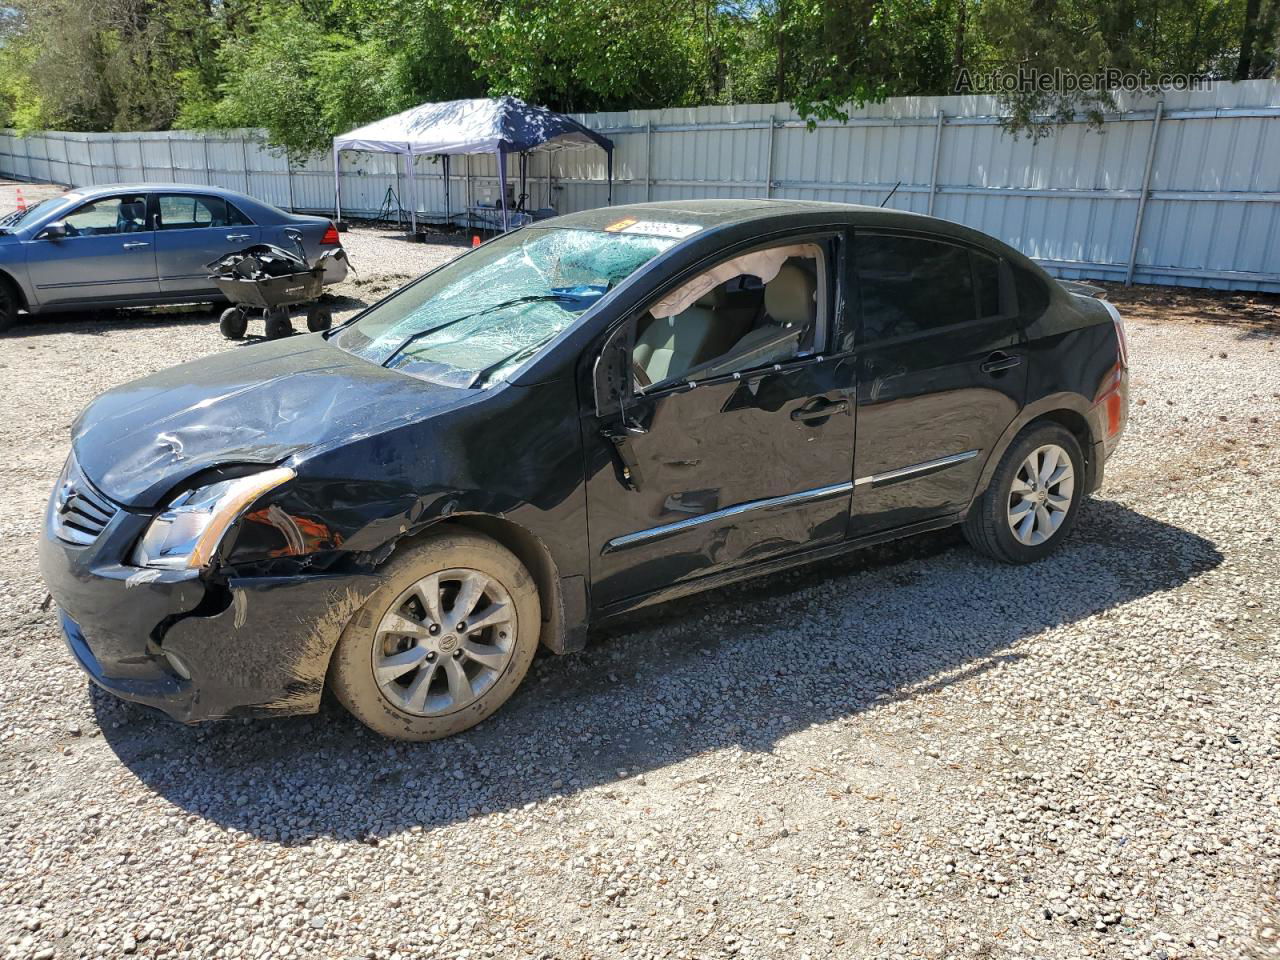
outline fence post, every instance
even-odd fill
[[[123,179],[121,175],[118,154],[116,133],[112,130],[110,142],[111,155],[114,173],[114,181],[119,182]]]
[[[652,169],[652,118],[646,119],[646,144],[645,171],[646,189],[645,200],[649,202],[652,198],[652,188],[653,184]]]
[[[944,113],[940,108],[937,112],[935,128],[935,139],[933,151],[930,185],[926,213],[932,217],[937,189],[937,180],[939,165],[941,137],[944,125]]]
[[[209,138],[207,134],[201,133],[202,149],[205,179],[206,184],[213,185],[212,176],[212,172],[209,157]]]
[[[247,147],[247,138],[242,134],[240,138],[240,143],[242,150],[242,162],[244,170],[245,188],[245,193],[252,196],[250,174]]]
[[[766,198],[772,197],[773,184],[775,140],[777,125],[776,107],[770,118],[768,130],[767,145],[767,155],[765,185],[765,194]]]
[[[1126,287],[1131,286],[1136,264],[1136,259],[1140,240],[1140,236],[1149,190],[1152,167],[1163,110],[1163,100],[1158,100],[1149,139],[1142,182],[1124,285]]]
[[[30,180],[34,179],[31,174],[30,142],[28,136],[23,136],[22,138],[24,149],[24,155],[26,171],[26,179]]]
[[[286,171],[288,194],[288,208],[290,212],[295,212],[294,199],[294,190],[292,164],[291,158],[286,150],[285,158],[286,160]]]

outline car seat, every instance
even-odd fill
[[[146,228],[146,201],[142,200],[122,201],[118,206],[117,219],[117,232],[124,233],[143,232]]]
[[[783,264],[776,276],[764,285],[764,315],[758,325],[744,336],[734,345],[733,352],[736,366],[749,366],[775,359],[785,359],[794,353],[801,339],[812,326],[816,316],[816,280],[811,271],[790,260]]]
[[[717,330],[716,306],[718,289],[713,289],[701,297],[691,306],[673,317],[653,318],[638,335],[633,351],[633,362],[655,383],[680,375],[722,352],[715,347],[724,339]]]

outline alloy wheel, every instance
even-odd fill
[[[478,570],[455,568],[424,576],[401,594],[380,621],[373,643],[372,669],[379,689],[391,704],[407,714],[429,717],[454,713],[472,704],[492,687],[508,667],[515,649],[516,619],[514,602],[502,584]]]
[[[1046,542],[1056,533],[1068,514],[1073,500],[1074,488],[1074,472],[1071,459],[1066,450],[1055,444],[1046,444],[1033,451],[1020,465],[1011,485],[1007,510],[1008,523],[1015,538],[1025,546],[1037,546]]]

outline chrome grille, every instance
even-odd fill
[[[72,456],[68,461],[53,495],[52,512],[53,532],[60,540],[77,545],[87,545],[93,543],[119,510],[110,500],[93,488],[81,472]]]

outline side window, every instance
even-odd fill
[[[1000,275],[1000,260],[975,251],[971,253],[974,281],[977,293],[978,305],[978,315],[981,319],[998,317],[1005,313],[1002,305]]]
[[[67,226],[67,236],[94,236],[141,232],[149,230],[147,223],[147,204],[145,195],[127,195],[96,200],[81,206],[63,219]]]
[[[250,223],[239,210],[219,197],[200,195],[161,194],[158,198],[160,216],[159,229],[194,229],[210,227],[219,228],[238,225],[245,225]]]
[[[829,322],[827,268],[824,247],[816,243],[793,243],[759,249],[724,261],[663,295],[638,320],[632,358],[641,389],[686,380],[696,380],[749,370],[813,353],[822,348]]]
[[[854,253],[864,341],[909,335],[975,319],[975,271],[971,268],[969,251],[962,246],[924,238],[878,235],[859,232],[855,238]],[[997,313],[999,308],[998,261],[992,261],[996,281],[994,288]]]

